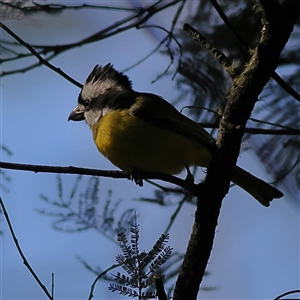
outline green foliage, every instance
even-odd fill
[[[172,254],[172,248],[166,245],[169,238],[169,234],[162,234],[149,252],[141,251],[139,249],[139,225],[135,223],[131,225],[131,238],[129,243],[125,233],[121,231],[118,235],[118,241],[123,254],[116,255],[116,260],[127,274],[119,272],[114,276],[117,283],[111,283],[108,289],[114,292],[117,291],[122,295],[134,298],[143,299],[155,298],[156,293],[150,289],[153,282],[152,278],[154,273],[159,270],[160,266],[162,266]]]

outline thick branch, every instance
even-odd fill
[[[174,295],[175,300],[196,299],[201,281],[210,255],[222,200],[229,190],[230,176],[236,163],[246,123],[257,100],[260,93],[277,66],[279,56],[290,35],[299,16],[300,8],[300,1],[281,1],[282,5],[276,1],[264,0],[262,4],[266,12],[263,22],[264,26],[261,38],[257,47],[253,52],[251,59],[244,72],[239,76],[235,78],[227,95],[227,101],[220,124],[217,142],[218,150],[214,154],[200,195],[194,223],[193,229],[186,253],[176,284]]]
[[[157,298],[158,296],[158,300],[167,300],[167,296],[164,289],[163,280],[163,276],[159,274],[155,274],[154,277],[154,281],[157,293],[156,294]]]

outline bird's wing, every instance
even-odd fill
[[[137,93],[136,101],[129,110],[129,113],[134,116],[143,119],[148,122],[150,122],[157,126],[170,130],[189,137],[201,144],[206,148],[212,152],[215,148],[215,141],[211,135],[201,126],[192,120],[182,114],[178,112],[176,108],[162,98],[158,96],[153,94],[143,93]]]

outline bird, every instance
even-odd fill
[[[159,172],[173,175],[178,174],[191,166],[208,167],[212,157],[213,152],[216,147],[216,141],[202,126],[181,113],[171,104],[156,94],[135,91],[132,87],[132,83],[127,75],[116,70],[111,63],[102,66],[97,64],[88,76],[79,94],[77,106],[71,111],[68,120],[77,121],[86,121],[92,131],[93,139],[99,151],[114,165],[123,171],[130,172],[137,170],[144,172]],[[242,168],[235,166],[231,179],[231,181],[246,191],[262,204],[267,207],[273,199],[282,197],[283,193],[266,182],[256,177]]]

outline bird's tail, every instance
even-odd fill
[[[256,177],[248,172],[237,166],[236,166],[231,179],[232,181],[250,194],[256,199],[264,206],[269,206],[271,201],[275,198],[281,198],[283,195],[283,193],[274,187],[262,180]]]

